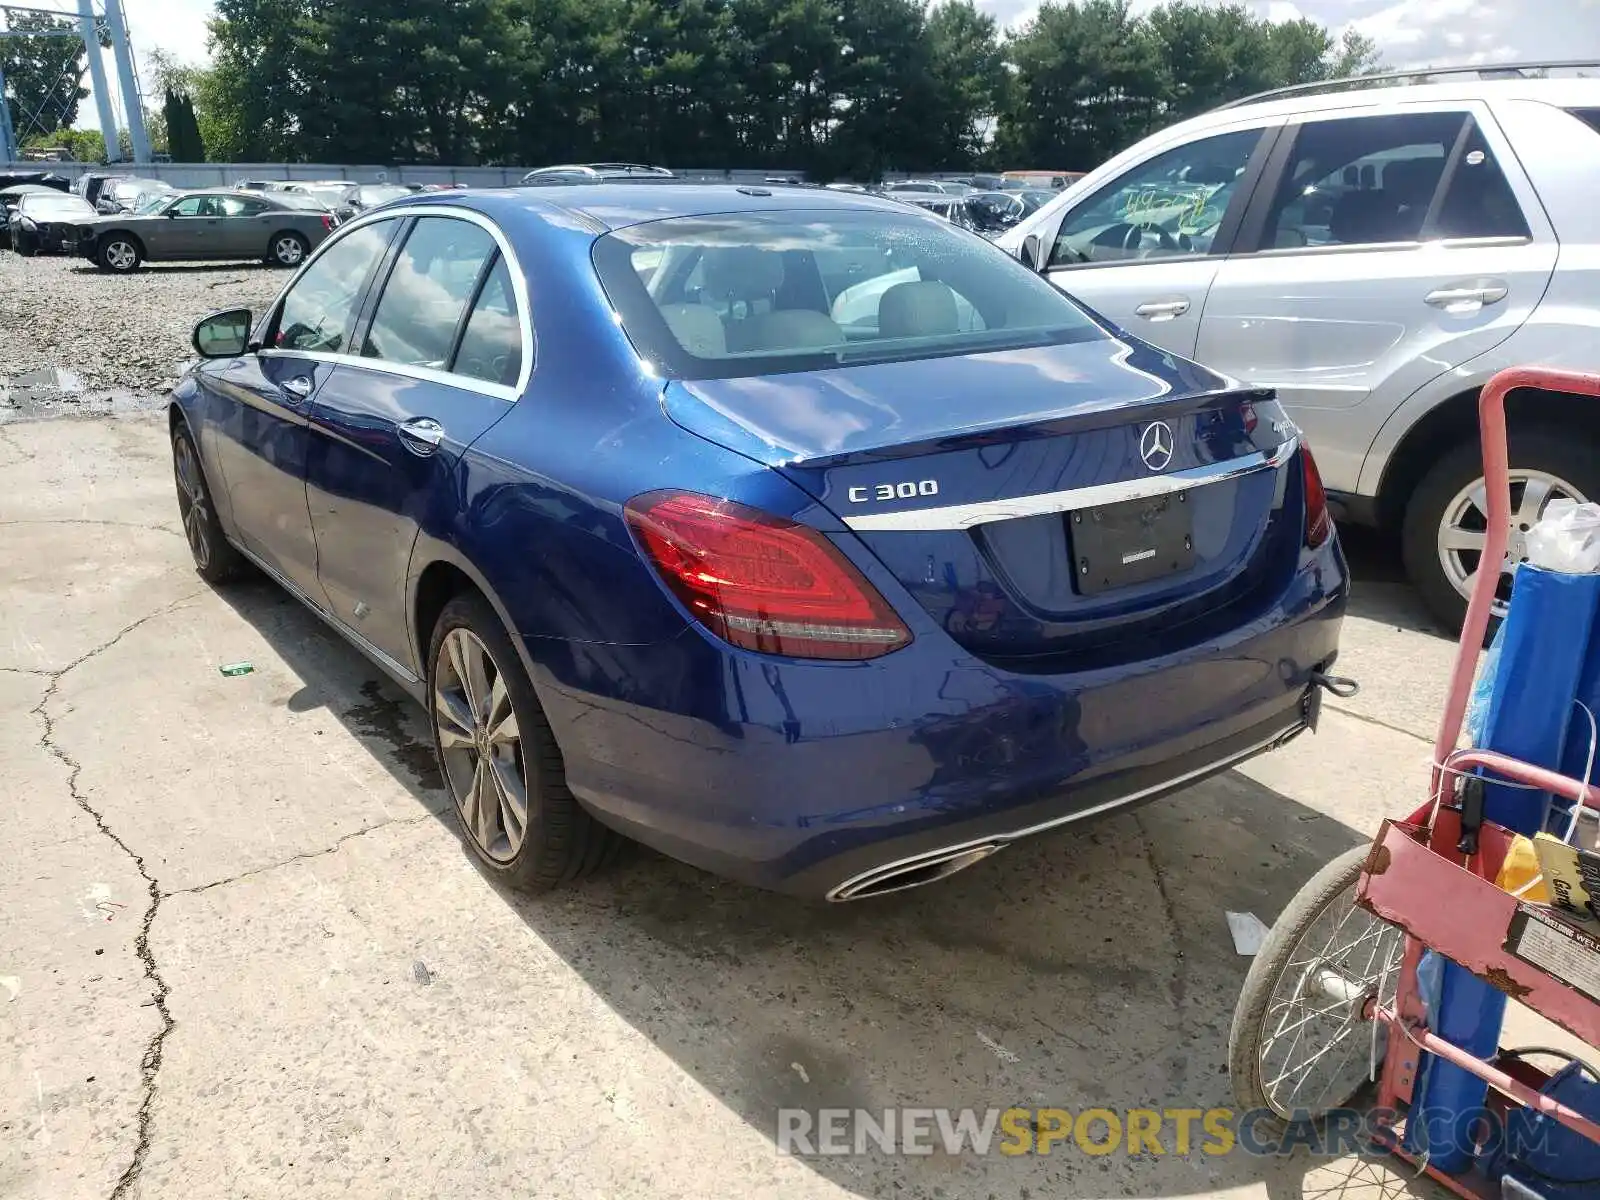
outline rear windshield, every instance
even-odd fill
[[[635,349],[665,373],[687,379],[726,378],[1093,340],[1107,335],[1057,289],[1005,253],[938,217],[909,209],[903,213],[873,210],[731,214],[667,219],[618,230],[597,239],[595,267]]]

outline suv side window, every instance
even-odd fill
[[[492,236],[481,227],[467,221],[442,217],[423,217],[416,222],[389,275],[361,349],[362,356],[413,366],[447,370],[462,322],[497,246]]]
[[[1415,243],[1426,237],[1529,236],[1509,185],[1472,118],[1464,113],[1433,112],[1308,122],[1299,128],[1284,174],[1266,218],[1260,249]],[[1448,176],[1447,191],[1440,198],[1440,188]]]
[[[358,303],[373,269],[385,252],[398,222],[392,219],[364,226],[333,242],[298,278],[285,296],[271,343],[280,349],[332,353],[346,353]]]
[[[1181,255],[1206,255],[1263,132],[1252,128],[1203,138],[1161,153],[1109,183],[1067,214],[1056,236],[1048,264],[1050,268]]]

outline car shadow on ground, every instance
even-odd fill
[[[1341,526],[1338,531],[1354,581],[1348,611],[1349,615],[1366,618],[1404,630],[1452,641],[1457,637],[1433,617],[1407,579],[1402,561],[1398,539],[1391,533],[1358,526]]]
[[[1230,1016],[1249,961],[1235,952],[1223,914],[1252,911],[1268,924],[1316,869],[1363,839],[1360,832],[1232,771],[1165,800],[1073,832],[1022,843],[936,886],[844,906],[805,901],[729,883],[636,847],[596,877],[545,896],[524,896],[485,881],[484,904],[495,894],[617,1014],[777,1149],[779,1109],[925,1107],[1202,1110],[1233,1104],[1225,1063]],[[1262,1184],[1270,1200],[1411,1195],[1404,1187],[1372,1191],[1359,1165],[1231,1154],[1180,1156],[1171,1125],[1162,1131],[1165,1154],[1090,1156],[1066,1142],[1047,1154],[807,1156],[808,1168],[861,1197],[1106,1196],[1199,1197]],[[261,580],[220,593],[306,683],[290,709],[326,706],[454,837],[454,820],[433,759],[425,714],[361,655],[275,586]]]

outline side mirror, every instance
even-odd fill
[[[1042,272],[1045,266],[1042,242],[1037,234],[1030,234],[1024,239],[1020,257],[1024,264],[1036,271]]]
[[[237,357],[247,351],[252,323],[252,312],[247,309],[235,309],[215,313],[201,320],[195,328],[192,340],[195,349],[202,358],[213,359]]]

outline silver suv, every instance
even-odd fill
[[[1516,78],[1384,85],[1361,80],[1359,90],[1293,89],[1237,103],[1162,131],[1115,157],[997,240],[1072,294],[1139,337],[1255,385],[1273,387],[1308,436],[1343,519],[1400,531],[1407,571],[1435,614],[1457,626],[1478,567],[1486,526],[1474,408],[1479,387],[1497,370],[1515,364],[1600,370],[1600,79]],[[1531,392],[1513,396],[1509,406],[1514,522],[1502,583],[1502,604],[1522,553],[1522,534],[1553,496],[1600,500],[1600,405],[1572,395]]]

